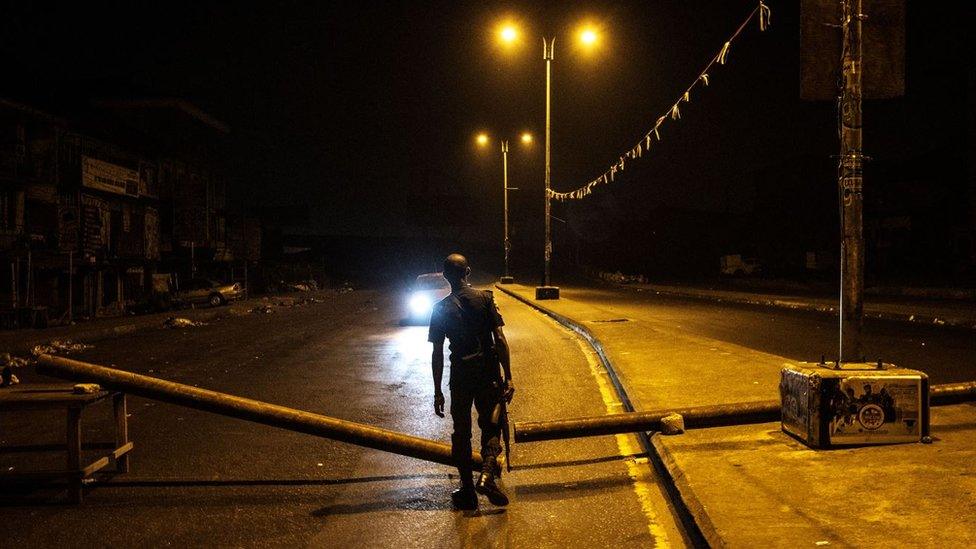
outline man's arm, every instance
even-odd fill
[[[432,371],[435,393],[435,398],[434,402],[435,414],[444,418],[444,408],[445,400],[441,388],[443,373],[444,362],[443,345],[443,338],[438,342],[433,342],[433,348],[431,361],[432,365]]]
[[[497,354],[500,363],[501,363],[504,373],[504,380],[512,380],[510,364],[510,353],[506,338],[502,327],[499,326],[494,329],[494,337]]]
[[[501,326],[497,326],[493,331],[497,356],[503,370],[505,386],[504,393],[504,398],[510,402],[515,390],[511,372],[510,361],[510,352],[505,335]]]

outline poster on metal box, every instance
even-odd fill
[[[920,431],[920,386],[918,378],[893,376],[889,377],[854,377],[841,379],[830,396],[827,409],[830,414],[827,420],[831,444],[850,444],[892,442],[901,442],[919,437]]]

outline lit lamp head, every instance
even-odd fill
[[[489,138],[487,134],[482,132],[477,135],[475,139],[478,146],[482,147],[486,146],[489,142]]]
[[[599,36],[597,32],[594,28],[587,26],[580,29],[578,37],[581,45],[588,48],[596,46],[599,40]]]
[[[520,137],[521,141],[524,145],[530,145],[533,141],[533,136],[531,133],[527,132],[523,132]]]
[[[515,42],[518,38],[519,33],[515,26],[511,24],[503,24],[499,30],[499,40],[504,44],[511,44]]]

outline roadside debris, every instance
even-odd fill
[[[268,304],[264,304],[250,309],[249,312],[253,314],[272,314],[274,311],[272,305]]]
[[[0,354],[0,388],[16,384],[20,382],[17,376],[13,373],[13,369],[25,367],[35,362],[38,357],[43,354],[69,354],[84,351],[93,348],[93,345],[72,342],[71,340],[60,340],[56,339],[47,343],[35,345],[31,351],[31,357],[23,358],[4,353]]]
[[[9,353],[0,354],[0,387],[5,387],[20,383],[18,378],[12,371],[12,369],[26,366],[27,360],[17,357],[12,357]]]
[[[313,279],[309,279],[295,283],[282,283],[285,290],[289,291],[308,292],[318,290],[319,286],[317,281]]]
[[[91,383],[81,383],[73,385],[73,394],[93,394],[98,393],[101,389],[100,385]]]
[[[0,354],[0,367],[20,368],[28,365],[28,360],[20,357],[13,356],[7,353],[2,353],[4,354]]]
[[[184,329],[182,328],[205,326],[208,324],[201,321],[194,321],[186,318],[178,317],[168,317],[164,323],[164,326],[171,328]]]
[[[288,308],[312,304],[325,303],[324,299],[309,296],[300,298],[289,297],[263,298],[263,304],[251,309],[251,313],[257,313],[270,314],[272,312],[272,307],[284,307]]]
[[[618,284],[643,284],[647,283],[646,277],[642,275],[630,275],[624,274],[619,271],[611,273],[602,271],[598,273],[599,278],[605,281]]]
[[[94,347],[93,345],[81,343],[75,343],[70,340],[60,340],[56,339],[44,344],[39,344],[34,346],[31,352],[34,358],[44,354],[68,354],[85,351]]]

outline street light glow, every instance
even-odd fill
[[[489,138],[487,134],[485,133],[479,133],[476,137],[476,141],[479,146],[485,146],[489,143]]]
[[[591,28],[585,28],[580,31],[579,38],[580,42],[585,46],[591,46],[596,44],[598,37],[596,31]]]
[[[531,144],[533,141],[533,136],[531,133],[525,132],[521,134],[521,140],[523,144]]]
[[[507,24],[503,25],[499,32],[499,37],[502,42],[509,44],[514,42],[518,37],[518,31],[512,24]]]

